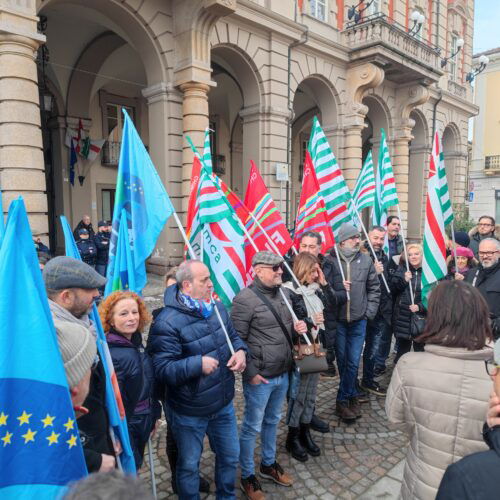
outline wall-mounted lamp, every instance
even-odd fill
[[[351,6],[348,11],[348,19],[350,20],[354,20],[354,23],[358,24],[362,18],[362,13],[368,9],[374,1],[375,0],[371,0],[361,9],[359,9],[360,5],[362,4],[364,0],[360,0],[360,2],[356,5]]]
[[[485,55],[484,54],[479,57],[479,65],[466,75],[466,81],[470,83],[471,83],[478,74],[484,71],[489,62],[489,58]]]
[[[460,37],[456,42],[456,49],[454,53],[452,54],[447,58],[443,58],[441,61],[441,68],[444,68],[449,60],[455,57],[460,51],[464,45],[464,40]]]
[[[425,22],[425,16],[418,11],[414,10],[411,15],[410,18],[413,22],[413,26],[412,27],[409,31],[408,33],[413,36],[417,35],[418,31],[419,32],[422,27],[424,22]]]

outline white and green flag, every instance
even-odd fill
[[[434,141],[435,147],[433,147],[432,155],[434,159],[434,165],[436,166],[439,183],[439,196],[443,215],[444,225],[447,226],[452,222],[454,217],[453,214],[452,206],[449,194],[449,190],[447,180],[442,145],[437,130],[435,133]]]

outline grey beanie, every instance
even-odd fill
[[[338,235],[336,239],[338,244],[354,236],[359,235],[359,231],[353,224],[347,223],[343,223],[340,228],[338,232]]]
[[[56,329],[58,344],[63,360],[67,380],[70,388],[76,387],[86,373],[92,366],[96,357],[97,348],[95,339],[88,329],[81,325],[72,322],[55,320],[54,323]]]

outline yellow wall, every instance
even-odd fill
[[[484,119],[484,156],[500,155],[500,100],[499,96],[500,90],[500,71],[489,73],[486,74],[486,103]]]

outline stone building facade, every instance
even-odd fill
[[[351,188],[370,147],[376,159],[381,127],[387,131],[403,215],[411,239],[421,238],[425,182],[433,128],[441,130],[451,192],[455,201],[463,201],[466,188],[467,122],[477,112],[465,76],[471,66],[474,0],[376,0],[361,2],[355,24],[345,0],[303,0],[302,13],[294,0],[0,0],[0,182],[4,195],[4,211],[11,199],[21,194],[25,197],[33,226],[48,236],[54,248],[62,249],[63,241],[57,218],[63,212],[74,226],[88,212],[94,223],[112,213],[121,126],[121,109],[128,109],[180,215],[186,210],[192,155],[183,135],[188,134],[200,148],[207,125],[215,131],[212,148],[215,168],[233,189],[243,195],[252,158],[256,162],[291,227],[300,193],[301,165],[313,117],[317,114]],[[76,170],[83,182],[69,183],[69,151],[65,144],[66,127],[77,128],[80,121],[92,139],[107,138],[102,156],[91,162],[80,159]],[[170,222],[159,241],[152,261],[162,266],[180,259],[182,248],[179,231]],[[290,182],[282,185],[276,181],[276,167],[289,164]],[[464,40],[463,48],[443,66],[440,62],[456,51],[459,38]],[[413,28],[412,11],[419,12],[424,23]],[[44,43],[46,48],[36,64],[37,49]]]

